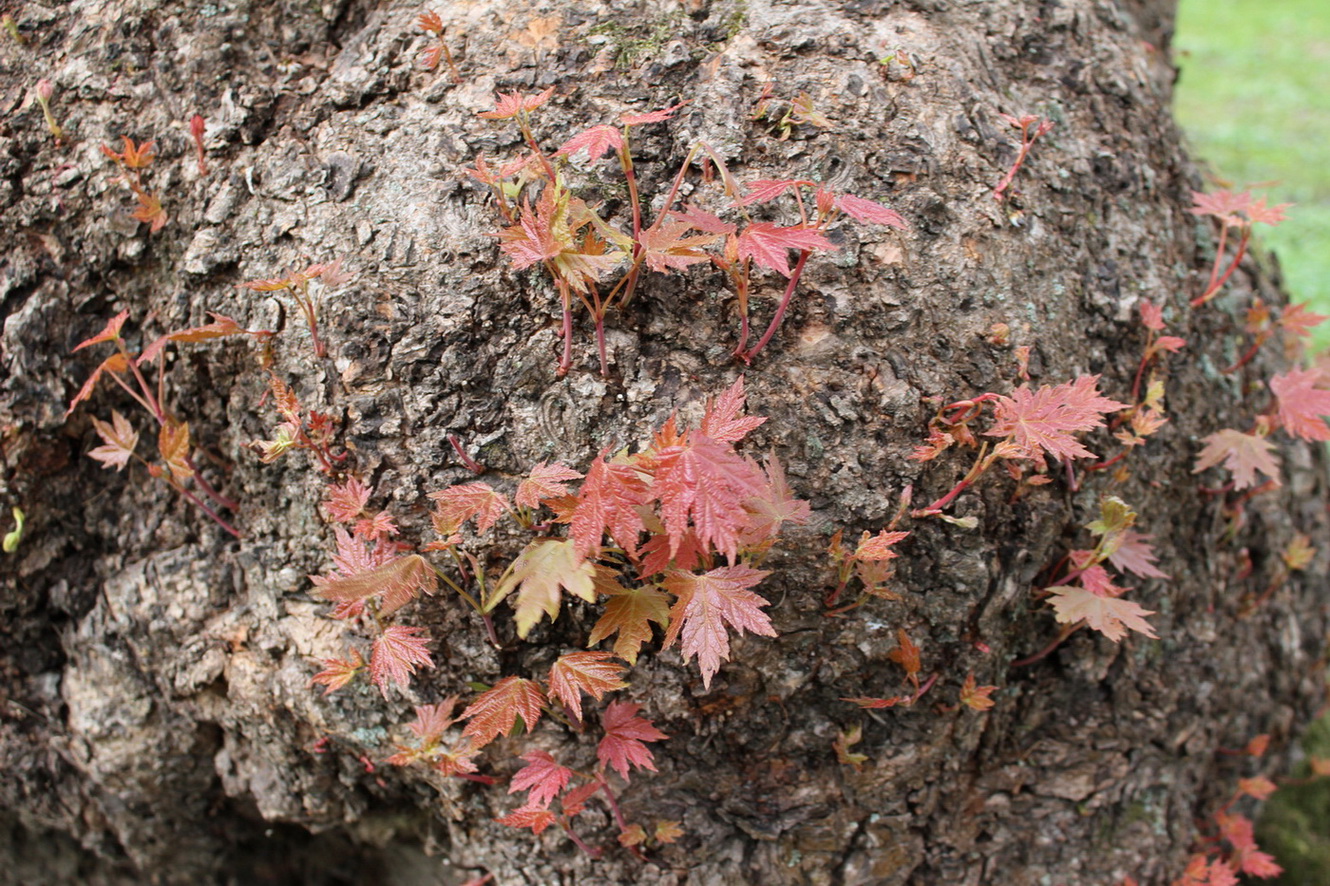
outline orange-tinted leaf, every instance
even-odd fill
[[[840,700],[853,703],[864,709],[884,709],[894,707],[901,704],[909,704],[910,696],[894,696],[887,698],[861,697],[845,697]]]
[[[1144,617],[1155,613],[1143,609],[1137,604],[1121,598],[1100,596],[1084,588],[1061,586],[1048,589],[1057,622],[1069,625],[1084,619],[1089,627],[1102,633],[1111,640],[1118,643],[1130,629],[1151,638],[1158,638],[1153,629]]]
[[[1239,779],[1239,792],[1252,797],[1259,801],[1264,801],[1277,790],[1277,785],[1265,776],[1255,776],[1257,777]]]
[[[1256,475],[1258,471],[1269,477],[1278,485],[1279,471],[1279,458],[1274,452],[1273,444],[1263,435],[1243,433],[1233,429],[1224,429],[1202,439],[1205,446],[1198,455],[1193,473],[1198,473],[1208,468],[1221,464],[1232,473],[1234,488],[1240,490],[1256,485]]]
[[[556,816],[551,811],[537,807],[522,807],[501,818],[495,820],[499,823],[519,829],[530,828],[537,836],[556,821]]]
[[[644,743],[663,740],[668,737],[643,717],[636,716],[641,706],[629,702],[616,702],[608,705],[601,718],[604,735],[597,748],[597,756],[601,764],[617,771],[625,780],[629,780],[630,769],[634,767],[655,770],[652,753]]]
[[[921,661],[920,648],[912,642],[906,631],[902,628],[897,631],[898,646],[889,653],[888,657],[903,668],[912,684],[917,688],[919,684],[918,675],[921,669]]]
[[[890,531],[883,529],[875,537],[864,532],[853,556],[856,560],[867,561],[886,561],[897,558],[900,554],[893,549],[894,545],[908,537],[911,533],[904,531]]]
[[[669,625],[669,599],[652,584],[633,588],[624,588],[616,583],[609,585],[598,583],[598,592],[609,594],[609,599],[588,640],[588,646],[593,646],[614,633],[618,633],[613,649],[614,654],[635,665],[641,645],[652,639],[651,621],[664,627]]]
[[[321,684],[326,687],[324,691],[325,696],[347,685],[365,665],[364,660],[359,651],[353,648],[348,659],[344,660],[336,659],[326,659],[321,662],[324,669],[311,678],[310,685]]]
[[[81,342],[72,349],[71,354],[91,345],[107,341],[113,341],[120,338],[120,331],[128,317],[130,311],[124,310],[109,320],[103,330],[97,334]]]
[[[159,427],[158,445],[159,453],[175,479],[181,481],[191,478],[194,473],[188,463],[191,445],[188,423],[169,420]]]
[[[620,679],[625,665],[615,661],[609,653],[592,651],[563,654],[550,669],[548,680],[551,697],[557,697],[579,722],[582,718],[581,693],[586,692],[599,701],[605,693],[626,687],[627,683]]]
[[[639,824],[632,824],[624,831],[619,834],[617,839],[620,845],[627,847],[639,845],[647,840],[647,834],[644,828]]]
[[[542,462],[533,467],[528,477],[519,484],[514,500],[517,506],[533,509],[538,508],[543,500],[561,497],[569,493],[568,482],[582,478],[582,474],[560,464],[548,464]]]
[[[849,749],[862,740],[862,725],[854,724],[847,730],[838,732],[837,737],[832,743],[839,763],[852,766],[857,769],[869,760],[868,756],[861,753],[853,752]]]
[[[654,831],[654,838],[658,843],[665,844],[673,843],[683,836],[684,831],[679,822],[670,820],[661,820],[656,823]]]
[[[706,688],[722,661],[728,660],[730,650],[726,624],[742,633],[745,629],[760,636],[777,637],[769,617],[762,610],[769,601],[750,590],[770,573],[739,564],[715,569],[700,575],[671,570],[665,578],[665,588],[678,597],[670,613],[671,621],[663,646],[668,648],[682,636],[681,650],[685,661],[696,656]]]
[[[978,686],[973,673],[968,673],[960,692],[960,702],[973,710],[982,711],[992,708],[995,703],[990,696],[999,687],[992,685]]]
[[[554,94],[554,87],[551,86],[539,94],[530,96],[524,96],[519,93],[499,93],[496,97],[496,105],[494,110],[481,113],[477,116],[487,119],[505,119],[516,117],[519,113],[532,111],[544,104]]]
[[[381,597],[380,614],[385,616],[391,614],[423,592],[432,595],[438,590],[437,575],[432,566],[419,553],[397,557],[374,569],[326,580],[316,580],[316,592],[327,600],[338,603],[356,603],[377,595]]]
[[[482,747],[501,734],[510,735],[516,730],[519,715],[528,731],[532,730],[539,721],[546,700],[538,685],[533,681],[514,676],[501,679],[494,687],[480,695],[462,714],[462,718],[469,721],[463,732],[475,741],[477,748]]]
[[[141,222],[149,224],[151,232],[155,233],[161,230],[170,218],[164,210],[160,200],[155,194],[140,193],[136,195],[139,205],[131,216]]]

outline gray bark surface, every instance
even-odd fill
[[[461,2],[439,6],[464,82],[421,70],[414,3],[77,0],[17,12],[26,45],[5,39],[0,68],[0,201],[4,242],[0,258],[0,505],[24,507],[30,526],[18,551],[1,562],[0,862],[22,882],[457,883],[488,870],[499,884],[710,884],[1159,883],[1177,876],[1202,818],[1247,770],[1215,751],[1269,732],[1282,753],[1322,696],[1323,570],[1288,583],[1263,607],[1240,619],[1239,598],[1264,587],[1294,531],[1326,541],[1321,460],[1311,444],[1284,445],[1285,485],[1250,501],[1237,539],[1225,543],[1221,499],[1199,495],[1191,471],[1200,436],[1251,423],[1262,379],[1289,366],[1273,345],[1242,373],[1222,375],[1239,351],[1242,312],[1255,294],[1278,305],[1277,267],[1248,260],[1213,307],[1187,309],[1209,268],[1214,232],[1185,211],[1199,182],[1170,117],[1169,4],[1102,0],[858,0],[854,2]],[[126,307],[133,335],[204,323],[209,310],[282,333],[272,356],[308,404],[336,415],[355,465],[415,540],[428,534],[426,493],[471,478],[446,441],[455,433],[501,485],[543,459],[583,468],[604,447],[638,444],[675,411],[689,418],[735,378],[733,301],[710,270],[646,282],[630,308],[609,318],[610,377],[598,375],[589,324],[579,319],[571,374],[556,378],[558,302],[546,276],[513,272],[497,251],[495,211],[464,168],[518,149],[514,127],[477,118],[499,92],[556,92],[535,120],[548,145],[590,125],[688,100],[674,120],[640,129],[635,145],[645,195],[662,197],[690,144],[707,140],[742,179],[805,177],[897,208],[910,232],[844,224],[840,252],[812,260],[784,329],[745,372],[751,412],[771,417],[745,451],[777,450],[817,523],[781,542],[763,587],[780,638],[743,637],[708,692],[675,651],[643,655],[626,692],[671,737],[621,798],[631,813],[683,821],[686,838],[640,862],[618,849],[593,862],[553,829],[539,839],[493,822],[517,804],[505,791],[382,765],[413,699],[360,688],[325,697],[309,686],[315,659],[341,654],[345,638],[305,576],[327,570],[332,534],[318,512],[323,482],[300,453],[266,466],[246,447],[276,425],[251,343],[182,344],[168,375],[168,400],[199,440],[205,474],[241,503],[238,543],[142,471],[108,472],[83,455],[96,444],[89,418],[134,405],[106,384],[66,422],[65,407],[100,357],[68,351]],[[1061,479],[1014,502],[1000,470],[958,500],[953,513],[980,519],[973,532],[936,521],[917,524],[896,573],[901,602],[874,601],[841,620],[823,616],[828,526],[877,531],[911,482],[919,504],[940,496],[969,466],[964,452],[923,467],[907,458],[944,402],[1018,385],[1012,346],[1028,344],[1036,384],[1102,372],[1106,394],[1126,400],[1144,339],[1135,312],[1142,297],[1161,303],[1190,350],[1170,363],[1170,419],[1121,485],[1095,474],[1074,494]],[[1134,594],[1162,637],[1113,643],[1083,631],[1038,665],[1008,669],[1056,635],[1053,617],[1030,594],[1109,490],[1135,506],[1174,580],[1141,582]],[[409,620],[430,630],[437,666],[412,684],[417,704],[545,667],[559,651],[583,647],[595,613],[578,603],[523,643],[496,653],[470,610],[444,594],[415,605]],[[867,716],[839,699],[896,692],[895,629],[906,628],[940,678],[933,702],[952,704],[965,673],[1001,687],[988,714],[924,705]],[[294,306],[236,285],[342,256],[356,279],[319,306],[330,358],[316,362]],[[127,216],[132,203],[100,149],[124,135],[158,144],[148,178],[172,219],[157,235]],[[834,128],[798,127],[788,141],[749,114],[766,81],[786,100],[808,91]],[[1048,115],[1057,127],[1036,145],[1006,207],[991,198],[1018,145],[997,113]],[[535,735],[498,742],[484,770],[506,776],[529,742],[591,764],[592,742],[545,724]],[[54,111],[69,136],[55,146],[29,93],[38,76],[55,81]],[[830,743],[854,722],[864,724],[862,770],[838,765]],[[208,119],[208,175],[198,174],[187,122],[196,111]],[[592,843],[614,845],[613,823],[594,812],[580,826]],[[754,299],[759,332],[781,291],[773,279]],[[519,550],[516,534],[493,545],[494,568]],[[1011,346],[989,340],[997,322],[1012,327]],[[899,49],[916,69],[878,60]]]

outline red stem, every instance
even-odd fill
[[[753,348],[741,356],[745,363],[750,363],[755,356],[770,340],[780,326],[798,283],[807,260],[811,254],[811,250],[802,250],[788,282],[787,286],[771,322],[763,336]]]

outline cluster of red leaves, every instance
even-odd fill
[[[727,275],[736,294],[742,327],[735,354],[748,361],[765,345],[781,321],[809,254],[836,249],[825,233],[840,216],[903,230],[906,222],[898,213],[873,201],[851,195],[837,194],[806,180],[755,181],[744,188],[735,181],[713,150],[700,143],[688,154],[655,222],[645,225],[630,149],[631,127],[669,120],[680,106],[642,114],[621,114],[618,125],[598,124],[571,136],[556,151],[545,153],[530,128],[530,115],[552,97],[552,88],[536,95],[500,94],[494,109],[479,115],[490,120],[517,120],[529,152],[495,171],[479,156],[471,175],[493,189],[497,208],[507,224],[498,234],[501,248],[518,270],[540,264],[550,273],[560,291],[563,310],[564,355],[559,365],[560,375],[569,369],[572,295],[581,299],[595,322],[602,372],[606,371],[603,322],[610,305],[631,300],[643,267],[660,274],[683,272],[697,264],[712,263]],[[617,158],[629,186],[632,232],[625,232],[570,192],[562,164],[580,156],[590,164],[611,153]],[[730,207],[742,217],[735,224],[695,205],[676,206],[676,198],[687,171],[699,154],[719,167]],[[753,267],[772,270],[789,280],[771,327],[754,348],[747,347],[747,302]],[[749,207],[787,194],[793,194],[800,218],[797,224],[780,224],[751,218]],[[626,263],[627,268],[614,285],[603,288],[608,273]],[[812,188],[812,214],[802,193]],[[533,209],[531,191],[541,189]]]
[[[1233,796],[1212,818],[1217,834],[1206,851],[1193,853],[1182,876],[1173,882],[1172,886],[1239,886],[1241,875],[1266,879],[1279,876],[1283,871],[1271,855],[1261,850],[1255,840],[1253,823],[1249,817],[1229,811],[1242,797],[1249,797],[1263,803],[1277,788],[1273,782],[1262,776],[1239,779],[1239,785]],[[1248,751],[1258,757],[1265,750],[1263,741],[1259,751]],[[1221,846],[1221,841],[1228,844],[1226,852]]]

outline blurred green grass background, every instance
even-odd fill
[[[1276,228],[1257,226],[1259,241],[1276,253],[1293,301],[1310,301],[1314,310],[1330,314],[1330,0],[1181,0],[1174,50],[1182,71],[1176,94],[1176,114],[1194,149],[1219,181],[1238,190],[1255,183],[1276,182],[1266,192],[1271,202],[1296,202],[1286,222]],[[1330,323],[1315,331],[1318,349],[1330,348]]]
[[[1265,192],[1272,202],[1296,202],[1282,226],[1257,228],[1261,245],[1277,254],[1292,301],[1309,301],[1314,311],[1330,314],[1330,0],[1181,0],[1174,50],[1182,74],[1177,86],[1175,111],[1196,155],[1207,164],[1217,187],[1240,189],[1255,183],[1274,182]],[[1284,787],[1265,805],[1259,829],[1260,842],[1284,867],[1283,886],[1330,886],[1330,778]],[[1307,755],[1330,758],[1330,720],[1327,716],[1312,726],[1302,743]],[[1316,330],[1315,349],[1330,349],[1329,322]],[[1309,769],[1304,762],[1291,776],[1305,779]]]

